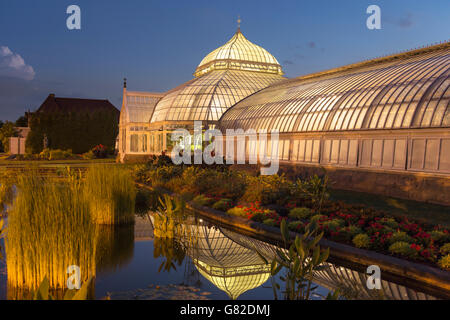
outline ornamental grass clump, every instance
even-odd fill
[[[221,199],[213,204],[212,208],[216,209],[217,210],[226,212],[228,210],[233,206],[233,201],[230,199],[228,199],[224,198],[226,199]]]
[[[396,231],[398,232],[393,233],[389,240],[391,244],[397,242],[403,242],[410,243],[414,242],[414,239],[405,232],[401,231]]]
[[[242,206],[237,206],[232,208],[227,211],[227,214],[234,216],[246,217],[247,215],[245,210],[246,208]]]
[[[447,243],[443,245],[440,249],[440,253],[444,255],[446,254],[450,254],[450,243]]]
[[[85,196],[90,206],[91,214],[94,222],[98,224],[119,224],[134,223],[136,191],[135,185],[130,171],[122,167],[118,166],[97,165],[92,167],[87,171],[84,187]]]
[[[304,207],[298,207],[290,210],[289,215],[290,218],[297,219],[306,219],[310,217],[312,213],[311,209]]]
[[[17,177],[16,184],[18,192],[8,213],[7,236],[5,240],[7,271],[8,269],[8,296],[13,299],[23,297],[23,292],[34,290],[39,287],[40,283],[47,277],[51,289],[56,291],[65,289],[67,282],[67,268],[72,265],[80,266],[81,281],[86,281],[95,275],[96,244],[97,234],[96,226],[92,223],[88,205],[84,199],[82,187],[78,180],[57,180],[40,177],[35,173],[29,173]]]
[[[450,270],[450,254],[448,254],[444,256],[438,261],[438,264],[441,268],[446,270]]]
[[[213,204],[214,204],[215,200],[204,195],[201,194],[197,196],[191,201],[194,203],[200,206],[209,206]]]
[[[352,241],[354,245],[358,248],[369,248],[371,244],[370,239],[371,238],[367,235],[368,234],[362,233],[355,236]]]
[[[413,257],[417,255],[417,252],[411,244],[407,242],[401,241],[399,241],[394,243],[390,246],[388,250],[392,253],[401,255],[409,257]]]
[[[446,241],[450,240],[450,236],[447,234],[441,231],[437,230],[433,230],[430,234],[431,237],[433,241],[440,242]]]

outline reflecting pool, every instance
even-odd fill
[[[115,227],[100,226],[94,231],[88,230],[95,239],[95,246],[83,255],[74,254],[75,246],[58,242],[58,251],[52,250],[49,258],[57,265],[62,261],[67,264],[73,256],[78,258],[77,263],[83,264],[90,274],[95,276],[95,282],[91,289],[91,297],[98,299],[248,299],[262,300],[274,298],[270,276],[270,266],[265,264],[254,248],[270,262],[275,254],[276,247],[272,244],[233,231],[189,215],[180,226],[182,232],[175,232],[174,238],[165,238],[155,237],[155,217],[149,213],[137,218],[134,225]],[[366,285],[367,275],[352,269],[329,263],[329,267],[315,274],[314,281],[318,286],[314,298],[321,299],[329,292],[339,289],[345,299],[435,299],[435,297],[395,283],[382,280],[382,290],[369,290]],[[0,261],[0,299],[30,299],[29,291],[19,284],[35,278],[37,272],[51,273],[47,277],[67,279],[67,274],[53,276],[52,272],[61,272],[64,266],[56,268],[43,265],[32,265],[22,266],[25,260],[31,257],[37,262],[42,261],[34,257],[44,254],[30,248],[23,248],[12,256],[6,256],[6,259],[14,259],[16,267],[7,272],[6,261]],[[65,249],[72,250],[69,254]]]

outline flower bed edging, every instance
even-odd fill
[[[450,272],[422,264],[413,262],[395,257],[389,256],[375,252],[358,248],[324,239],[318,243],[325,248],[330,247],[330,257],[336,259],[350,262],[365,267],[372,265],[378,265],[381,270],[383,279],[383,273],[387,273],[397,277],[403,278],[406,282],[411,281],[416,282],[435,291],[439,291],[441,295],[448,297],[450,300]],[[187,209],[192,212],[208,219],[236,229],[242,230],[248,233],[271,240],[279,244],[283,244],[281,234],[278,228],[267,225],[240,217],[227,215],[226,213],[207,207],[200,206],[188,201]],[[152,190],[152,187],[137,182],[137,186]],[[291,240],[297,233],[291,231]],[[166,192],[174,196],[179,197],[181,196],[170,192]]]

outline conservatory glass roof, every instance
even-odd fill
[[[153,114],[151,122],[168,121],[191,121],[195,120],[210,121],[218,121],[222,114],[230,107],[239,101],[257,91],[283,79],[281,75],[254,72],[233,70],[216,70],[198,78],[191,80],[172,90],[158,103]]]
[[[130,91],[126,91],[124,96],[120,121],[122,123],[132,123],[149,122],[153,113],[155,107],[157,103],[165,94],[159,93],[151,93]]]
[[[282,69],[276,58],[263,48],[247,40],[240,30],[239,28],[234,36],[225,44],[210,53],[201,61],[194,74],[196,78],[214,70],[221,70],[225,69],[242,70],[283,75]]]
[[[226,110],[244,98],[258,91],[283,79],[281,67],[276,59],[264,49],[248,41],[239,29],[236,33],[226,44],[207,55],[197,68],[194,74],[196,78],[187,82],[172,90],[156,105],[155,110],[151,119],[151,123],[169,121],[192,121],[196,120],[207,121],[217,121]]]
[[[450,127],[450,92],[449,87],[450,43],[430,47],[323,72],[318,74],[285,81],[262,90],[238,103],[224,114],[220,120],[220,128],[268,130],[277,129],[281,132],[301,132],[405,128],[424,127]]]

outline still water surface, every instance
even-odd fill
[[[243,299],[259,300],[274,299],[268,267],[262,261],[254,250],[255,246],[270,260],[276,248],[272,245],[195,218],[196,224],[188,223],[188,228],[196,234],[196,242],[182,237],[175,240],[166,240],[154,237],[152,217],[137,218],[135,226],[122,227],[100,231],[100,244],[97,249],[95,296],[99,300],[108,296],[112,299]],[[365,286],[367,275],[350,269],[331,264],[326,271],[316,274],[315,281],[318,286],[314,299],[319,299],[330,291],[339,288],[347,299],[434,299],[434,297],[394,283],[382,281],[382,290],[368,290]],[[7,284],[8,275],[4,261],[0,261],[0,299],[17,298]]]

